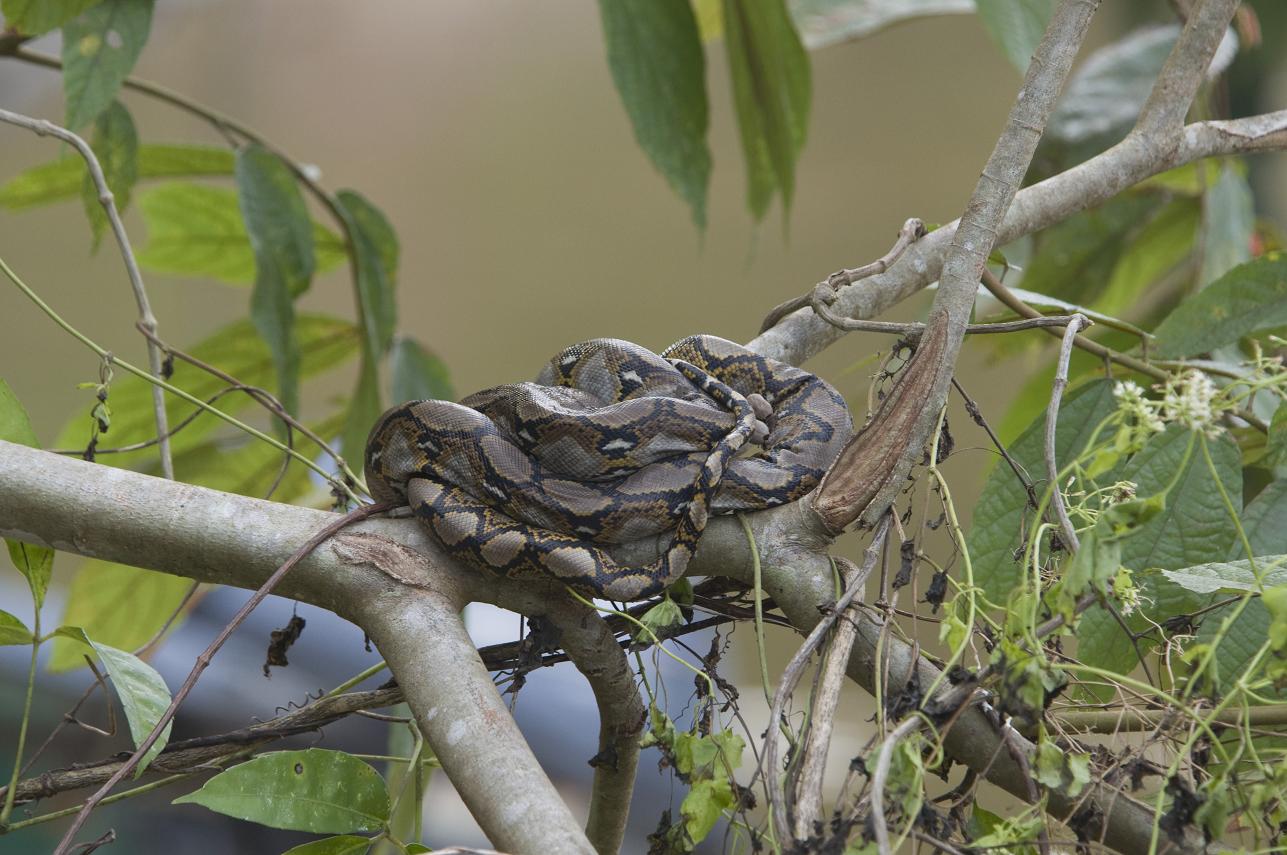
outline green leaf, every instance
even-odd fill
[[[1105,288],[1094,304],[1097,308],[1110,315],[1128,312],[1137,307],[1151,287],[1186,260],[1194,249],[1202,210],[1197,200],[1187,197],[1174,200],[1163,207],[1135,233],[1134,237],[1124,245]]]
[[[312,841],[293,847],[281,855],[354,855],[354,853],[364,853],[371,847],[373,839],[354,835],[342,835]]]
[[[1149,569],[1172,570],[1224,560],[1234,540],[1234,529],[1217,486],[1197,445],[1186,455],[1193,434],[1175,426],[1156,436],[1124,467],[1119,477],[1136,483],[1138,496],[1153,496],[1175,481],[1168,494],[1166,508],[1123,543],[1122,563],[1141,578],[1146,615],[1156,622],[1199,608],[1206,600],[1181,588],[1138,573]],[[1136,660],[1135,650],[1114,617],[1097,605],[1083,614],[1079,634],[1078,655],[1085,663],[1126,673]],[[1242,491],[1242,476],[1238,448],[1226,438],[1209,441],[1211,455],[1223,486],[1238,510]],[[1136,631],[1144,625],[1143,617],[1133,616],[1128,622]]]
[[[0,378],[0,440],[36,448],[40,446],[25,409],[12,390],[4,380]]]
[[[37,609],[42,606],[52,570],[54,550],[12,539],[5,540],[12,563],[27,580]],[[35,448],[40,446],[25,409],[6,382],[0,378],[0,440]]]
[[[171,702],[169,690],[159,673],[149,665],[128,652],[92,640],[80,626],[62,626],[56,632],[54,636],[68,638],[91,647],[100,659],[124,708],[134,744],[138,748],[159,721]],[[142,774],[153,758],[163,749],[169,738],[172,722],[165,726],[160,736],[144,756],[135,773],[135,778]]]
[[[976,582],[982,586],[990,599],[1002,603],[1010,591],[1020,582],[1023,570],[1013,553],[1021,546],[1022,532],[1028,530],[1023,521],[1031,515],[1023,486],[1007,465],[994,466],[987,480],[975,509],[968,542]],[[1097,425],[1116,409],[1111,382],[1105,380],[1088,384],[1066,396],[1060,410],[1056,443],[1057,459],[1062,462],[1070,460],[1081,453]],[[1033,478],[1037,491],[1043,490],[1045,412],[1008,449],[1011,455]]]
[[[1202,263],[1198,280],[1200,286],[1205,286],[1239,265],[1251,259],[1251,241],[1255,227],[1254,199],[1243,171],[1226,162],[1220,169],[1219,176],[1204,198]]]
[[[788,6],[804,44],[811,51],[844,41],[861,38],[900,21],[919,17],[952,14],[968,14],[975,11],[973,0],[882,0],[875,2],[868,0],[789,0]]]
[[[232,284],[248,284],[255,280],[255,259],[235,192],[228,189],[183,182],[159,185],[140,196],[139,207],[148,230],[149,242],[135,254],[140,265],[153,272],[191,276],[207,276]],[[317,274],[332,269],[346,258],[343,239],[320,224],[312,225],[316,254]]]
[[[1265,555],[1256,557],[1253,564],[1250,558],[1226,562],[1212,562],[1175,570],[1164,570],[1163,575],[1172,582],[1194,593],[1205,594],[1220,592],[1229,593],[1258,592],[1267,587],[1287,585],[1287,555]]]
[[[354,191],[340,191],[335,199],[350,229],[355,257],[356,283],[360,321],[363,332],[362,362],[355,390],[350,399],[347,419],[341,442],[346,455],[358,460],[370,429],[383,411],[377,364],[391,343],[396,319],[393,285],[398,253],[397,237],[382,213]]]
[[[378,831],[389,817],[390,801],[384,782],[375,769],[363,761],[344,752],[313,748],[300,751],[271,752],[231,768],[209,779],[200,790],[174,800],[174,804],[198,804],[220,813],[275,828],[321,833],[337,834],[358,831]]]
[[[175,455],[174,460],[176,471],[182,474],[184,481],[217,490],[262,498],[270,498],[277,502],[293,503],[309,495],[314,489],[311,479],[311,470],[291,459],[283,475],[284,454],[272,446],[247,436],[239,442],[220,437],[209,440]],[[342,417],[334,416],[309,426],[314,433],[322,437],[335,436],[342,423]]]
[[[1030,59],[1041,39],[1054,10],[1056,0],[977,0],[978,14],[985,28],[1013,66],[1022,74],[1026,71]]]
[[[38,36],[61,26],[102,0],[0,0],[0,11],[4,16],[6,25],[18,32],[30,36]]]
[[[731,785],[727,778],[701,780],[692,783],[689,793],[685,797],[681,805],[681,812],[685,822],[685,830],[689,839],[695,844],[703,840],[709,833],[724,812],[734,806],[735,800]]]
[[[105,0],[101,4],[91,7],[63,27],[63,81],[66,104],[66,125],[74,131],[91,122],[113,102],[121,85],[131,72],[149,35],[154,0]]]
[[[727,49],[735,104],[748,177],[748,207],[757,220],[762,218],[775,191],[782,192],[784,212],[790,207],[794,189],[795,165],[806,135],[811,96],[811,73],[808,59],[782,0],[724,0],[723,11]]]
[[[267,387],[271,382],[274,370],[271,356],[249,321],[238,321],[221,329],[186,351],[204,362],[216,365],[248,386]],[[296,330],[303,358],[304,376],[312,376],[349,359],[358,349],[358,330],[346,321],[321,315],[301,315],[297,320]],[[150,385],[137,377],[117,375],[110,388],[109,399],[115,412],[109,437],[113,444],[125,446],[156,436]],[[224,381],[184,362],[176,361],[171,382],[202,400],[208,400],[226,388]],[[178,462],[182,454],[204,443],[211,432],[225,424],[216,417],[205,413],[172,437],[172,449]],[[88,435],[87,412],[79,409],[62,430],[55,446],[61,448],[82,448]],[[140,451],[100,455],[98,461],[112,466],[153,465],[156,458],[155,449],[147,448]],[[253,405],[251,397],[236,391],[219,398],[214,405],[233,415]],[[173,396],[167,396],[169,423],[176,426],[194,411],[194,406]],[[178,474],[186,480],[187,474],[181,467]]]
[[[0,207],[12,210],[20,210],[71,198],[79,194],[87,172],[83,159],[77,156],[65,156],[60,159],[31,168],[19,174],[0,187]],[[234,155],[226,149],[189,145],[140,144],[137,150],[137,173],[139,179],[229,175],[233,173]]]
[[[1037,749],[1035,776],[1041,784],[1071,797],[1076,797],[1089,781],[1089,755],[1084,753],[1066,754],[1051,741],[1042,741]]]
[[[62,624],[80,627],[92,638],[121,650],[134,650],[150,640],[175,613],[192,583],[184,578],[90,558],[82,563],[72,581],[62,619]],[[76,638],[55,637],[48,667],[53,673],[84,667],[83,649]]]
[[[33,641],[32,633],[18,617],[0,609],[0,646],[19,645],[29,644]]]
[[[257,144],[240,150],[237,155],[236,171],[240,206],[256,263],[256,278],[251,300],[251,318],[272,353],[277,374],[279,398],[288,412],[298,412],[299,347],[294,330],[294,296],[307,290],[314,272],[314,245],[311,223],[295,177],[280,158]]]
[[[1023,275],[1022,286],[1028,290],[1091,305],[1104,288],[1123,251],[1164,202],[1160,195],[1147,193],[1126,193],[1113,198],[1097,209],[1082,212],[1041,233],[1036,249]]]
[[[127,109],[118,101],[113,101],[95,121],[92,145],[118,212],[123,213],[128,206],[133,188],[138,178],[138,137],[134,123]],[[97,249],[104,230],[108,224],[108,217],[99,199],[99,193],[87,170],[82,181],[82,197],[93,237],[93,248]]]
[[[1243,336],[1287,325],[1287,253],[1273,252],[1234,268],[1200,292],[1187,298],[1157,326],[1157,356],[1165,358],[1180,357],[1209,352],[1223,345],[1234,343]]]
[[[362,311],[365,325],[370,327],[369,337],[371,341],[379,344],[378,350],[381,354],[389,347],[396,324],[396,304],[394,296],[400,253],[399,241],[392,226],[382,212],[356,191],[342,190],[336,194],[336,200],[354,232],[359,270],[360,307]]]
[[[706,202],[711,166],[711,155],[706,140],[709,125],[704,54],[693,9],[687,0],[600,0],[599,4],[609,65],[615,84],[631,120],[637,142],[675,190],[690,206],[695,224],[703,229],[706,222]]]
[[[645,613],[640,620],[642,625],[636,633],[635,641],[646,641],[654,638],[664,638],[672,627],[679,626],[684,621],[679,607],[671,598],[665,597]]]
[[[391,397],[394,402],[431,399],[451,401],[455,400],[455,393],[446,366],[438,356],[427,350],[413,339],[406,337],[400,337],[394,341],[391,357]]]
[[[11,561],[16,568],[27,580],[37,609],[42,608],[52,571],[52,565],[55,551],[46,547],[39,546],[12,539],[5,539]]]

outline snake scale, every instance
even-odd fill
[[[602,338],[568,347],[550,361],[535,381],[494,387],[454,403],[434,400],[406,402],[387,411],[373,428],[366,448],[365,475],[374,499],[407,504],[446,550],[480,567],[514,577],[546,574],[590,595],[625,601],[650,597],[682,575],[711,514],[759,509],[795,501],[813,489],[852,432],[851,417],[838,391],[812,373],[766,358],[724,339],[703,335],[686,338],[658,354],[629,342]],[[609,554],[611,545],[649,539],[661,545],[656,560],[640,566],[620,564]]]

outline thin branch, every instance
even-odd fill
[[[910,716],[903,721],[883,739],[872,776],[870,795],[870,818],[880,855],[890,855],[891,851],[888,829],[884,813],[884,791],[892,759],[894,746],[909,734],[920,727],[924,722],[920,716]]]
[[[803,675],[813,655],[822,644],[828,632],[862,590],[861,583],[849,588],[826,611],[820,620],[813,626],[805,640],[788,663],[781,676],[771,704],[763,757],[766,785],[775,835],[786,836],[792,827],[788,822],[785,794],[779,779],[777,726],[783,716],[786,704]],[[861,582],[870,573],[879,557],[885,536],[888,530],[890,517],[888,516],[877,525],[870,544],[865,551],[863,564],[851,577]]]
[[[155,342],[157,322],[151,308],[141,274],[129,240],[100,164],[91,146],[81,137],[69,130],[46,120],[36,119],[0,108],[0,121],[24,128],[42,136],[52,136],[73,146],[84,160],[98,195],[98,200],[105,211],[124,262],[139,314],[138,325],[148,340],[149,369],[156,378],[164,379],[161,353]],[[174,475],[164,394],[160,387],[152,386],[152,397],[162,475],[168,479],[173,479]]]
[[[1076,531],[1069,518],[1063,498],[1056,452],[1056,437],[1058,416],[1063,393],[1068,384],[1069,363],[1074,342],[1078,331],[1089,325],[1089,320],[1077,313],[1065,328],[1046,416],[1044,439],[1044,456],[1051,493],[1051,503],[1065,543],[1070,551],[1075,553],[1080,546]]]
[[[1169,54],[1142,109],[1133,133],[1156,142],[1176,142],[1185,117],[1206,75],[1240,0],[1202,0],[1188,16],[1177,43]]]

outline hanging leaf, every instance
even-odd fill
[[[373,839],[354,835],[342,835],[312,841],[293,847],[281,855],[354,855],[367,852],[373,843]],[[409,846],[406,851],[411,851]]]
[[[63,200],[80,194],[87,171],[83,160],[76,156],[66,156],[19,173],[0,187],[0,207],[12,210],[19,210]],[[137,148],[137,176],[139,180],[174,177],[219,176],[232,174],[234,165],[233,153],[225,149],[191,145],[140,144]]]
[[[272,353],[277,374],[279,398],[288,412],[298,412],[299,346],[296,338],[293,298],[308,288],[314,272],[314,244],[311,222],[295,178],[280,158],[260,146],[252,145],[240,150],[237,155],[236,171],[240,206],[256,263],[256,278],[251,300],[251,319]]]
[[[1044,33],[1056,5],[1055,0],[977,0],[978,14],[986,30],[1010,62],[1022,74],[1027,70],[1030,60]]]
[[[54,550],[12,539],[6,539],[7,548],[13,564],[27,580],[37,609],[42,606],[52,570]],[[40,446],[25,409],[4,380],[0,378],[0,440],[35,448]]]
[[[0,11],[4,16],[6,25],[19,33],[30,36],[37,36],[62,26],[101,0],[0,0]]]
[[[966,14],[975,12],[974,0],[859,0],[789,0],[788,5],[793,19],[805,45],[811,51],[844,41],[861,38],[900,21],[920,17],[953,14]],[[704,1],[699,0],[698,5],[700,21]],[[707,30],[704,25],[702,31],[705,38]]]
[[[805,140],[811,96],[811,74],[808,58],[782,0],[723,0],[723,14],[733,93],[748,176],[748,207],[757,220],[762,218],[774,193],[781,191],[785,211],[790,208],[794,190],[796,161]]]
[[[175,181],[155,187],[140,196],[139,204],[149,235],[148,244],[135,253],[141,266],[156,273],[212,277],[231,284],[249,284],[255,280],[255,259],[235,192],[229,189]],[[323,273],[342,263],[347,255],[343,239],[319,223],[312,224],[317,274]]]
[[[1163,571],[1163,577],[1193,593],[1206,594],[1220,592],[1228,593],[1259,592],[1266,588],[1287,584],[1287,555],[1265,555],[1255,557],[1254,563],[1249,559],[1224,562],[1212,562],[1179,569]]]
[[[65,25],[62,34],[63,85],[66,102],[66,125],[73,131],[90,123],[113,102],[122,84],[133,68],[149,35],[154,0],[104,0]]]
[[[706,140],[709,124],[705,77],[705,59],[694,11],[687,0],[600,0],[599,5],[609,65],[616,87],[632,123],[637,142],[681,198],[689,204],[695,225],[704,229],[706,222],[706,200],[711,168],[711,154]]]
[[[1186,299],[1157,326],[1157,355],[1164,358],[1179,357],[1209,352],[1221,346],[1233,343],[1243,336],[1287,325],[1287,254],[1274,252],[1235,267],[1200,292]]]
[[[395,340],[391,356],[391,398],[396,403],[412,400],[431,399],[453,401],[456,396],[446,366],[438,356],[427,350],[411,338],[402,337]]]
[[[198,804],[220,813],[275,828],[321,833],[339,833],[380,830],[389,815],[390,799],[383,780],[369,764],[344,752],[319,749],[271,752],[231,768],[209,779],[200,790],[174,800],[173,804]]]
[[[127,109],[118,101],[114,101],[95,121],[91,145],[98,160],[118,212],[123,213],[128,206],[133,188],[138,178],[138,137],[134,123]],[[97,249],[104,231],[108,224],[108,218],[99,198],[99,192],[86,169],[82,182],[82,197],[93,237],[93,249]]]
[[[1243,172],[1230,163],[1224,163],[1219,170],[1219,176],[1204,197],[1202,224],[1202,263],[1198,281],[1200,286],[1204,287],[1237,266],[1251,260],[1251,242],[1255,226],[1254,202],[1251,191]]]
[[[61,623],[82,628],[90,637],[120,650],[134,650],[150,640],[174,614],[191,585],[191,581],[180,577],[95,559],[88,559],[82,563],[72,580]],[[47,666],[51,672],[60,672],[84,667],[83,646],[75,639],[62,636],[54,638],[52,654]]]
[[[55,636],[67,638],[89,647],[98,655],[124,708],[135,747],[140,745],[160,720],[171,701],[169,690],[159,673],[149,665],[128,652],[92,640],[81,627],[64,626],[55,631]],[[166,724],[159,737],[147,751],[135,771],[135,779],[139,777],[157,754],[163,749],[168,740],[173,722]]]

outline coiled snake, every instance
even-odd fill
[[[375,500],[406,502],[448,551],[476,565],[511,576],[547,573],[584,592],[616,600],[636,600],[655,594],[683,574],[710,515],[770,507],[797,500],[814,488],[853,430],[842,396],[818,377],[713,336],[691,336],[658,354],[622,340],[598,339],[564,349],[543,370],[535,382],[504,385],[474,394],[459,402],[415,401],[392,408],[375,424],[367,444],[365,472]],[[643,566],[618,565],[605,547],[659,536],[670,532],[659,558]]]

